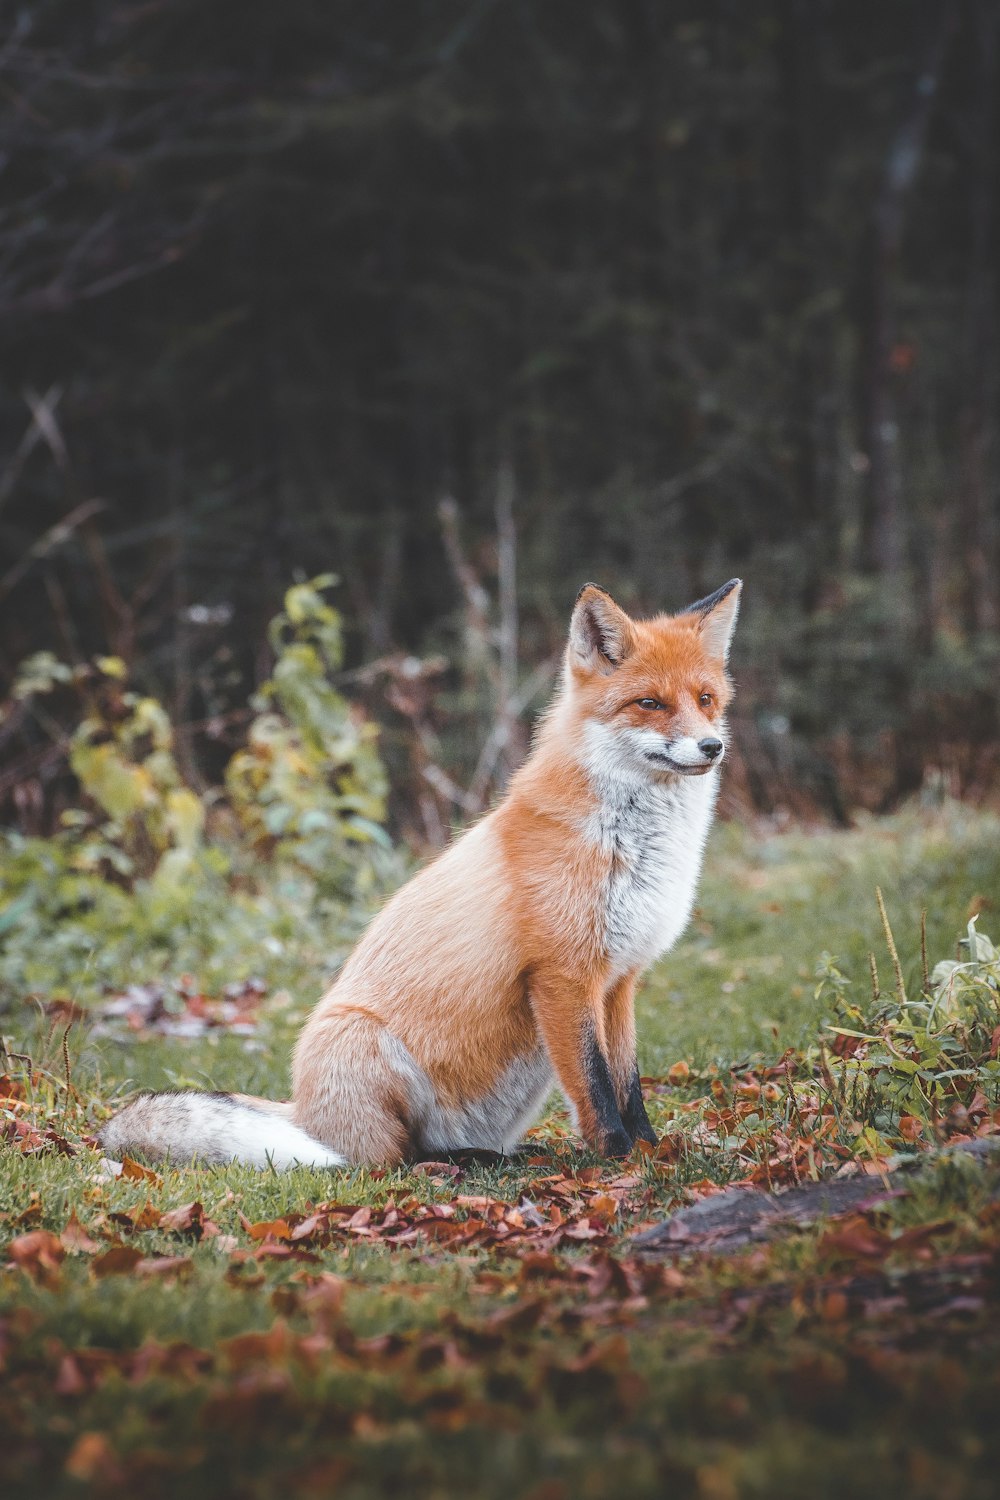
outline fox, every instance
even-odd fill
[[[557,1084],[584,1141],[604,1157],[619,1158],[657,1138],[646,1111],[637,1060],[634,994],[643,972],[678,940],[692,913],[728,741],[726,716],[733,690],[727,664],[743,587],[734,579],[677,613],[634,619],[603,589],[589,582],[576,597],[557,690],[535,731],[533,747],[498,804],[400,888],[376,915],[301,1030],[293,1053],[291,1101],[189,1091],[139,1094],[110,1119],[99,1138],[106,1154],[211,1164],[237,1161],[257,1167],[391,1167],[448,1154],[481,1153],[493,1160],[513,1154]]]

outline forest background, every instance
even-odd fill
[[[531,717],[546,697],[575,589],[594,577],[635,611],[678,607],[738,573],[748,581],[736,659],[738,768],[727,777],[728,806],[847,820],[857,807],[885,810],[910,793],[986,797],[997,786],[1000,569],[998,449],[998,10],[987,0],[862,5],[845,0],[567,5],[424,0],[419,4],[85,3],[44,0],[18,8],[0,51],[5,103],[0,118],[0,667],[9,688],[23,659],[41,650],[75,666],[107,652],[168,709],[186,782],[210,786],[247,731],[247,697],[272,668],[265,629],[290,581],[328,569],[340,577],[344,690],[381,724],[395,830],[424,848],[488,802],[524,751]],[[53,700],[41,720],[22,691],[0,723],[0,817],[30,833],[49,832],[73,799],[66,757],[79,702]]]
[[[993,0],[617,0],[214,1],[19,0],[0,38],[0,1372],[5,1495],[257,1498],[281,1494],[551,1500],[641,1497],[994,1500],[998,1465],[1000,1016],[1000,389],[1000,9]],[[611,1163],[581,1145],[556,1094],[520,1154],[491,1165],[436,1161],[334,1172],[103,1161],[99,1128],[134,1088],[196,1087],[286,1098],[293,1038],[377,906],[433,848],[498,797],[553,686],[576,590],[594,578],[634,612],[680,608],[738,574],[747,586],[734,648],[733,744],[693,921],[637,994],[640,1081],[660,1144]],[[719,1230],[755,1202],[759,1233]]]

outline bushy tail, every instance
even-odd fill
[[[113,1117],[99,1134],[102,1147],[111,1158],[136,1153],[153,1160],[215,1164],[237,1161],[260,1168],[284,1169],[297,1164],[336,1167],[348,1165],[346,1159],[309,1135],[289,1118],[292,1106],[232,1095],[182,1091],[140,1094]]]

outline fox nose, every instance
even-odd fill
[[[705,757],[711,761],[718,759],[722,755],[724,747],[723,743],[719,738],[703,738],[698,743],[698,748]]]

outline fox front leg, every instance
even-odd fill
[[[594,1138],[602,1154],[613,1157],[625,1157],[631,1152],[635,1137],[623,1116],[608,1060],[602,1049],[594,1027],[589,1025],[585,1030],[583,1045],[584,1068],[589,1101],[596,1127]]]
[[[548,974],[534,976],[530,987],[531,1001],[537,1024],[548,1051],[560,1085],[575,1110],[579,1129],[586,1140],[605,1156],[620,1157],[629,1155],[634,1139],[623,1122],[618,1097],[602,1041],[603,1021],[600,986],[587,986],[582,997],[579,976]]]
[[[604,999],[604,1027],[610,1070],[623,1123],[632,1144],[639,1138],[656,1146],[657,1137],[646,1112],[637,1064],[634,1001],[636,980],[633,974],[616,981]]]

